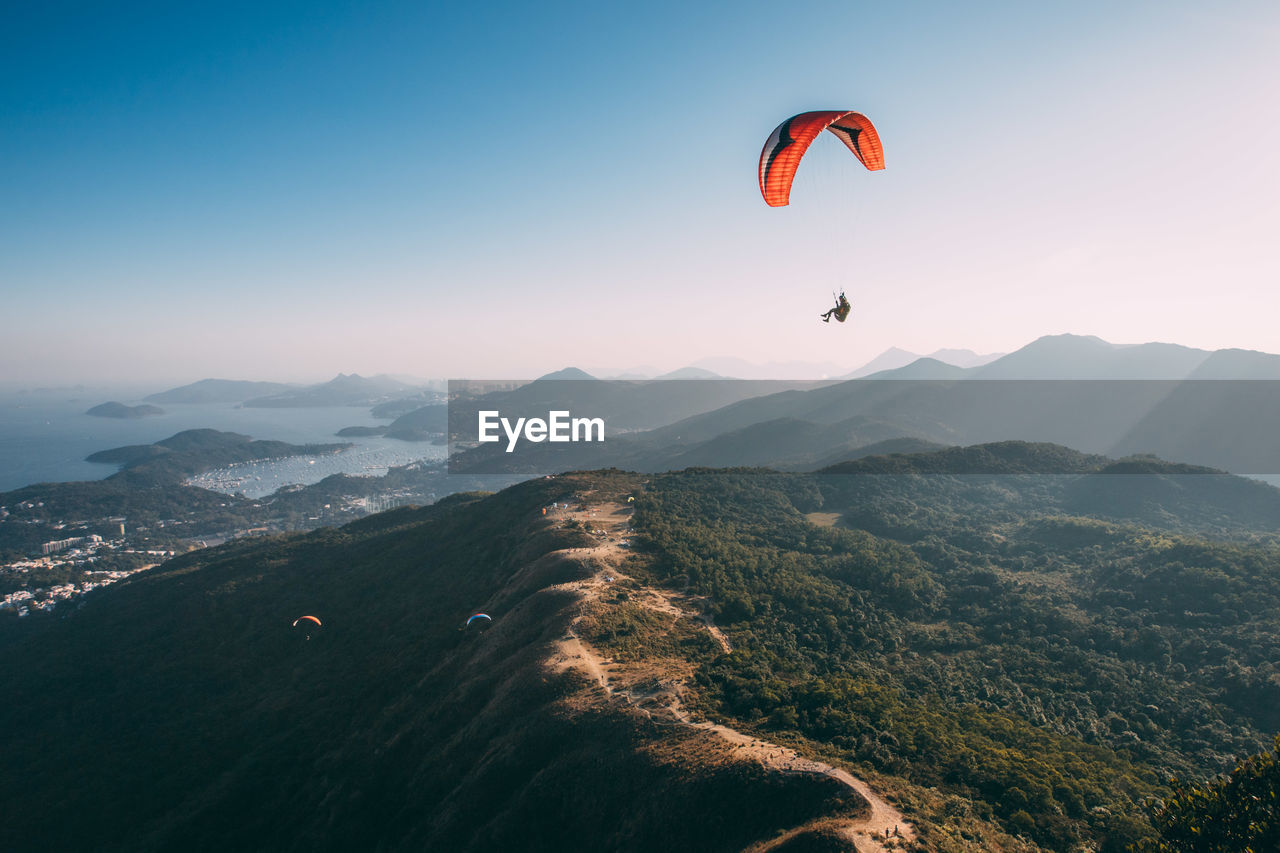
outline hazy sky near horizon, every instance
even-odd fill
[[[0,381],[27,383],[220,378],[323,380],[340,371],[458,377],[538,375],[567,365],[675,368],[712,356],[860,365],[887,348],[1010,351],[1046,333],[1094,334],[1119,344],[1151,341],[1280,351],[1280,113],[1280,6],[1272,2],[873,3],[240,3],[54,3],[10,8],[0,39]],[[821,108],[857,108],[878,126],[888,168],[869,174],[832,138],[819,139],[802,165],[789,208],[769,209],[759,197],[755,164],[769,131],[790,114]],[[855,305],[849,323],[823,325],[816,316],[843,287]]]

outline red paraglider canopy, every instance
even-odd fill
[[[878,134],[869,119],[857,112],[837,110],[804,112],[786,120],[773,131],[762,151],[759,166],[759,182],[762,195],[769,206],[786,206],[796,171],[802,158],[812,142],[826,129],[834,134],[855,154],[868,170],[884,170],[884,154]]]

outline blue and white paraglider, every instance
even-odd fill
[[[485,613],[481,612],[477,612],[468,618],[463,628],[470,628],[473,623],[478,621],[481,628],[486,627],[492,623],[492,617]]]

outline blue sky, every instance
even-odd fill
[[[8,381],[235,378],[323,379],[339,371],[446,376],[533,375],[567,365],[675,368],[708,356],[859,365],[886,348],[1010,350],[1040,335],[1075,331],[1123,343],[1153,340],[1280,351],[1280,265],[1273,245],[1280,226],[1280,123],[1272,102],[1280,86],[1280,9],[1272,3],[992,3],[478,4],[474,3],[37,4],[9,13],[0,39],[0,358]],[[887,170],[867,174],[834,139],[819,140],[805,160],[788,209],[766,208],[754,172],[761,144],[778,121],[803,110],[849,107],[869,115],[885,143]],[[841,286],[856,304],[849,324],[824,328],[816,316]]]

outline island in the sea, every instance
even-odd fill
[[[360,437],[381,436],[386,433],[388,427],[382,426],[354,426],[341,428],[334,434],[340,437]]]
[[[134,406],[129,406],[116,401],[110,401],[91,408],[85,413],[90,416],[123,419],[137,419],[152,416],[156,416],[165,414],[164,410],[158,407],[146,404]]]
[[[164,485],[176,484],[184,478],[216,467],[257,460],[282,458],[301,455],[337,453],[349,448],[350,444],[318,444],[296,445],[278,441],[253,440],[249,436],[209,429],[195,429],[185,431],[149,445],[133,445],[96,452],[85,458],[87,462],[117,464],[135,481]]]

